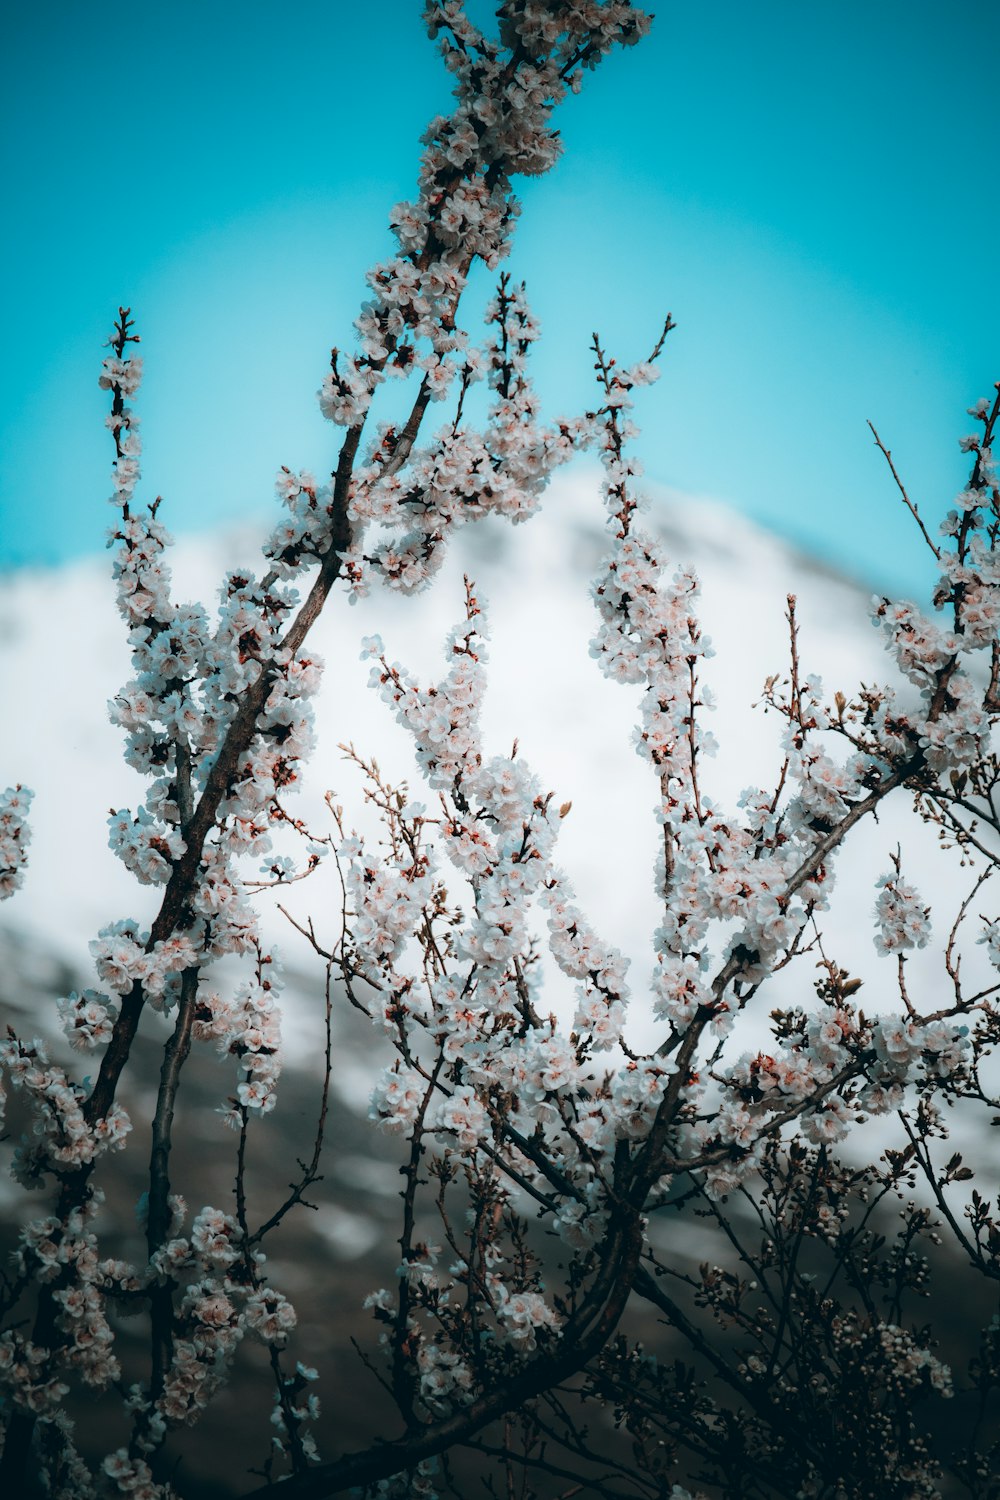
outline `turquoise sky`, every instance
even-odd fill
[[[679,490],[722,498],[875,585],[912,591],[927,579],[927,565],[864,422],[874,420],[923,509],[938,517],[963,481],[956,438],[971,426],[964,409],[1000,379],[995,151],[1000,80],[1000,7],[995,0],[822,0],[811,4],[718,2],[661,7],[646,43],[611,57],[560,113],[567,154],[553,175],[523,185],[524,212],[509,268],[526,279],[544,330],[537,375],[550,412],[579,410],[591,400],[590,331],[630,360],[646,353],[668,309],[676,319],[660,384],[641,396],[642,452],[650,478]],[[148,378],[141,399],[148,494],[164,493],[163,516],[175,532],[267,513],[278,465],[330,470],[335,432],[319,416],[314,397],[333,343],[348,344],[366,265],[389,249],[386,210],[413,189],[420,130],[448,101],[448,78],[421,28],[419,0],[386,0],[379,6],[175,0],[116,11],[71,0],[36,0],[6,10],[0,52],[6,232],[0,245],[0,289],[7,346],[0,406],[0,564],[49,563],[100,548],[110,519],[105,398],[95,384],[102,346],[119,300],[133,305],[143,337]]]

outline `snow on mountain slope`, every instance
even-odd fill
[[[651,879],[657,829],[652,813],[656,783],[631,746],[639,690],[605,682],[587,652],[596,617],[587,590],[604,546],[596,476],[584,470],[555,483],[540,516],[516,529],[484,522],[461,535],[430,593],[407,599],[381,591],[350,608],[343,594],[334,597],[310,640],[327,662],[317,713],[319,744],[297,810],[321,832],[330,827],[322,793],[333,788],[350,824],[368,827],[357,774],[336,748],[344,740],[377,759],[389,779],[409,779],[414,795],[425,801],[406,736],[366,684],[369,667],[358,659],[361,636],[380,632],[388,654],[426,678],[444,674],[443,635],[462,614],[462,573],[470,574],[488,600],[493,639],[485,728],[490,752],[507,753],[513,741],[559,802],[573,801],[561,833],[561,859],[597,928],[633,958],[633,1044],[648,1044],[655,1036],[643,998],[657,914]],[[129,914],[148,921],[158,893],[136,885],[107,849],[107,814],[142,800],[142,782],[121,760],[119,733],[108,724],[106,703],[130,674],[124,627],[116,615],[107,560],[97,557],[55,570],[9,574],[0,601],[0,679],[7,712],[0,764],[0,786],[19,780],[35,789],[31,859],[24,889],[0,911],[0,932],[14,930],[91,980],[86,944],[101,925]],[[706,768],[706,786],[720,806],[732,807],[745,786],[774,784],[780,724],[754,705],[767,675],[787,669],[786,594],[798,596],[802,671],[820,673],[828,692],[886,678],[888,663],[868,616],[869,596],[715,502],[656,492],[646,523],[665,537],[676,562],[695,565],[703,580],[702,621],[718,652],[704,675],[719,702],[712,724],[721,752]],[[876,956],[871,942],[874,882],[900,842],[907,869],[933,907],[942,899],[937,934],[952,921],[958,860],[938,854],[928,831],[915,824],[905,801],[853,835],[850,849],[838,859],[839,881],[828,955],[868,976],[869,1011],[893,1008],[896,966]],[[249,529],[185,539],[174,551],[175,597],[213,600],[225,568],[254,567],[260,536]],[[334,936],[339,894],[329,871],[279,894],[297,913],[313,915],[320,935]],[[918,1003],[940,997],[941,965],[928,952],[910,967]],[[813,973],[808,957],[779,978],[782,998],[808,1000]],[[284,952],[307,970],[310,954],[263,897]],[[554,975],[553,1006],[562,1011],[569,994]]]

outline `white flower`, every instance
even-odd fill
[[[879,929],[874,940],[877,951],[883,954],[898,953],[915,947],[924,948],[931,936],[929,908],[923,906],[916,888],[901,879],[898,870],[885,873],[877,883],[880,893],[876,901],[875,914]]]
[[[505,1287],[497,1308],[498,1321],[508,1341],[517,1348],[526,1351],[534,1350],[537,1346],[537,1331],[541,1329],[551,1333],[559,1333],[559,1319],[540,1293],[525,1291],[510,1293]]]

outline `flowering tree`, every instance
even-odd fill
[[[546,426],[527,369],[537,330],[522,288],[501,274],[481,345],[458,324],[461,297],[474,262],[499,266],[518,211],[511,180],[548,170],[560,152],[551,111],[616,44],[638,41],[650,22],[626,0],[504,0],[497,39],[472,26],[457,0],[433,0],[425,18],[455,79],[455,111],[430,123],[416,200],[391,211],[398,252],[372,269],[352,356],[334,349],[319,401],[343,436],[330,483],[283,469],[277,487],[286,512],[266,543],[263,573],[227,576],[218,615],[174,601],[158,504],[137,506],[139,361],[130,310],[121,309],[102,374],[114,444],[115,580],[135,670],[111,706],[131,765],[151,779],[144,807],[112,813],[109,841],[136,879],[163,892],[152,927],[115,920],[90,944],[98,987],[62,999],[59,1019],[72,1046],[97,1055],[96,1077],[79,1081],[36,1041],[8,1032],[0,1058],[30,1132],[13,1152],[14,1179],[46,1194],[0,1291],[3,1495],[171,1497],[184,1436],[223,1390],[248,1340],[264,1344],[274,1383],[274,1440],[258,1495],[462,1495],[454,1454],[478,1453],[490,1492],[690,1497],[689,1484],[726,1496],[932,1497],[953,1480],[975,1496],[996,1495],[989,1398],[1000,1379],[1000,1333],[995,1319],[968,1373],[953,1375],[909,1307],[930,1276],[923,1248],[949,1236],[980,1279],[1000,1279],[1000,1222],[958,1153],[942,1150],[948,1111],[996,1110],[987,1066],[1000,1029],[988,968],[975,969],[975,939],[1000,968],[1000,920],[979,912],[998,861],[1000,767],[990,737],[1000,712],[1000,495],[990,452],[1000,398],[973,406],[969,481],[935,541],[900,485],[940,569],[932,609],[877,600],[889,681],[833,696],[800,670],[795,601],[789,598],[790,668],[764,691],[785,732],[774,782],[722,810],[704,788],[707,643],[696,615],[697,578],[672,568],[640,521],[630,411],[634,389],[653,381],[671,319],[645,362],[622,368],[595,337],[595,409]],[[309,700],[321,680],[307,637],[322,609],[372,589],[424,590],[456,528],[491,514],[528,520],[555,468],[588,446],[603,463],[609,553],[592,588],[599,619],[591,650],[605,675],[642,689],[636,748],[650,768],[661,840],[655,879],[662,915],[636,1003],[660,1028],[651,1052],[630,1041],[628,962],[591,927],[555,854],[563,808],[518,755],[493,756],[479,729],[487,628],[471,581],[440,683],[422,686],[371,637],[372,686],[408,731],[430,798],[418,805],[355,751],[384,827],[380,843],[357,837],[339,806],[328,830],[308,829],[285,806],[311,747]],[[376,1338],[362,1356],[396,1410],[396,1428],[366,1448],[328,1451],[312,1370],[295,1359],[296,1309],[269,1275],[262,1246],[318,1180],[330,1075],[329,1006],[339,998],[362,1011],[395,1051],[372,1091],[371,1117],[400,1142],[402,1193],[397,1280],[367,1297]],[[279,886],[314,872],[326,857],[339,876],[344,921],[332,948],[304,928],[326,982],[328,1046],[316,1148],[284,1200],[258,1222],[247,1205],[247,1136],[276,1103],[281,986],[251,903],[247,855]],[[963,854],[969,882],[953,903],[937,1004],[922,1011],[909,998],[907,956],[930,941],[929,911],[896,852],[874,894],[876,967],[871,1014],[822,937],[839,849],[890,798],[905,800]],[[188,1208],[171,1181],[174,1112],[190,1053],[208,1046],[226,1058],[224,1120],[235,1132],[235,1205]],[[122,1258],[123,1229],[102,1208],[133,1127],[120,1097],[136,1070],[139,1020],[155,1010],[167,1028],[150,1118],[144,1259]],[[15,892],[27,858],[29,793],[18,785],[0,802],[0,896]],[[957,1384],[976,1401],[960,1458],[935,1448],[916,1403],[949,1396]],[[690,1270],[656,1229],[694,1206],[716,1231],[721,1263]],[[809,953],[821,980],[795,1007],[771,1010],[772,978]],[[577,990],[572,1025],[562,1028],[543,1001],[544,949]],[[119,1318],[137,1313],[148,1333],[144,1369],[127,1372],[115,1345]],[[79,1419],[91,1400],[116,1409],[117,1445],[96,1454]],[[656,1360],[628,1332],[638,1309],[669,1331],[672,1360]],[[405,421],[372,426],[371,408],[393,381],[412,393]],[[882,1155],[859,1167],[851,1132],[883,1116]],[[213,966],[235,954],[245,977],[223,994]],[[299,861],[271,852],[280,829],[305,840]],[[903,1227],[886,1239],[878,1211],[900,1196]],[[489,389],[479,426],[468,415],[477,381]],[[449,413],[428,436],[432,403]]]

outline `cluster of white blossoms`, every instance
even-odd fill
[[[920,689],[922,709],[916,714],[890,689],[882,689],[879,718],[892,720],[919,749],[933,771],[960,771],[990,754],[991,713],[995,711],[995,686],[985,697],[976,670],[976,655],[987,650],[995,658],[1000,609],[1000,564],[996,543],[997,467],[989,440],[997,414],[985,397],[968,410],[984,427],[962,439],[960,447],[974,459],[971,479],[940,526],[944,546],[935,546],[940,576],[933,600],[934,607],[948,622],[938,625],[909,601],[874,600],[874,617],[901,672]]]
[[[927,1381],[944,1396],[954,1395],[951,1369],[918,1344],[910,1332],[893,1323],[882,1323],[877,1330],[893,1379],[903,1391],[918,1390]]]
[[[270,970],[262,963],[254,979],[243,984],[230,1002],[213,1005],[211,1025],[219,1036],[219,1050],[237,1059],[239,1071],[235,1100],[226,1116],[227,1123],[239,1128],[241,1110],[263,1115],[271,1111],[276,1101],[276,1085],[280,1070],[280,1009],[278,1001],[280,978],[271,953],[267,959]]]
[[[488,759],[478,725],[486,645],[480,603],[467,583],[467,617],[445,643],[451,669],[443,681],[424,688],[372,638],[365,645],[373,686],[413,736],[418,763],[443,812],[432,820],[422,806],[384,803],[391,836],[377,854],[353,837],[340,847],[350,908],[345,951],[348,970],[375,987],[372,1015],[400,1050],[372,1093],[372,1117],[486,1181],[504,1177],[532,1196],[569,1246],[594,1246],[612,1222],[624,1142],[640,1168],[654,1138],[664,1141],[653,1186],[666,1196],[678,1174],[694,1172],[709,1198],[724,1198],[752,1176],[777,1131],[797,1128],[807,1144],[828,1149],[870,1116],[900,1110],[912,1090],[963,1089],[973,1060],[972,1018],[962,1003],[933,1017],[866,1017],[841,995],[780,1021],[768,1050],[720,1061],[732,1022],[760,985],[810,943],[808,934],[831,901],[834,853],[853,824],[899,782],[901,766],[939,771],[982,755],[989,724],[981,689],[956,663],[961,652],[981,645],[978,634],[940,631],[904,606],[886,635],[901,672],[922,688],[923,715],[888,689],[869,694],[845,716],[846,699],[827,708],[818,678],[798,678],[793,600],[793,671],[787,697],[768,700],[787,720],[777,790],[747,789],[736,814],[718,808],[703,788],[703,761],[716,747],[700,721],[712,699],[699,674],[712,653],[695,612],[699,583],[689,570],[670,571],[658,541],[635,524],[637,465],[626,455],[632,390],[656,374],[651,363],[620,372],[598,351],[605,401],[588,419],[587,441],[601,440],[612,550],[593,590],[601,621],[591,649],[608,677],[644,688],[635,746],[658,775],[663,842],[654,876],[664,909],[655,937],[654,1011],[668,1029],[657,1054],[636,1057],[626,1046],[627,962],[590,929],[554,861],[555,808],[520,757]],[[429,1410],[445,1399],[443,1369],[465,1367],[443,1308],[472,1287],[467,1265],[432,1270],[419,1258],[408,1265],[399,1303],[381,1293],[376,1316],[391,1322],[435,1374]],[[536,1327],[558,1336],[552,1303],[497,1262],[480,1280],[483,1320],[499,1331],[517,1308],[510,1342],[533,1349]],[[898,955],[928,942],[930,913],[900,874],[898,859],[877,887],[875,944],[880,953]],[[558,966],[581,985],[571,1032],[541,1009],[532,908],[548,911],[549,948]],[[470,889],[468,916],[449,908],[443,855]],[[988,607],[979,584],[977,621]],[[613,1053],[602,1071],[593,1054]]]
[[[486,321],[497,329],[493,341],[483,348],[463,346],[461,361],[441,363],[423,377],[427,400],[444,398],[457,371],[463,404],[468,387],[486,378],[493,394],[482,431],[458,420],[440,429],[429,444],[412,449],[404,469],[398,460],[406,440],[392,427],[380,429],[364,464],[355,469],[350,502],[353,541],[344,563],[357,595],[365,592],[377,578],[407,593],[426,586],[443,559],[445,546],[455,528],[495,513],[517,524],[535,513],[553,470],[573,457],[590,438],[591,424],[586,416],[558,420],[551,428],[539,424],[539,405],[527,372],[528,354],[539,333],[521,288],[502,277],[498,296],[487,306]]]
[[[157,1009],[167,1009],[177,1000],[175,979],[186,970],[197,966],[202,960],[193,939],[184,933],[176,933],[168,938],[152,942],[149,933],[142,931],[133,919],[125,919],[103,928],[89,946],[98,976],[112,990],[123,996],[130,994],[135,986],[140,986],[146,999]]]
[[[458,1354],[439,1345],[425,1341],[420,1344],[416,1362],[420,1373],[420,1393],[422,1401],[432,1410],[449,1411],[456,1405],[464,1405],[471,1399],[474,1383],[472,1371]]]
[[[110,1041],[119,1009],[118,1004],[107,995],[88,988],[81,993],[74,991],[59,1001],[58,1005],[63,1031],[73,1047],[82,1051],[91,1051]]]
[[[27,848],[31,838],[31,830],[26,820],[33,796],[32,792],[18,784],[14,788],[8,787],[0,796],[0,899],[9,898],[22,885],[28,856]]]
[[[600,1219],[605,1167],[617,1141],[643,1142],[653,1132],[669,1099],[675,1049],[693,1051],[703,1029],[717,1049],[743,1004],[738,986],[756,986],[795,955],[811,922],[829,905],[838,825],[847,831],[865,797],[889,779],[898,761],[919,754],[933,766],[935,726],[947,720],[952,735],[965,681],[955,668],[956,638],[898,611],[892,641],[902,671],[926,689],[927,718],[906,720],[893,702],[868,707],[865,728],[886,726],[886,739],[859,738],[845,760],[836,758],[832,736],[844,723],[824,705],[818,679],[796,680],[786,712],[785,759],[777,793],[751,787],[741,799],[741,818],[719,810],[701,788],[701,760],[715,748],[699,717],[712,702],[698,671],[711,652],[694,611],[698,581],[684,569],[670,577],[658,543],[634,524],[636,464],[625,455],[632,390],[656,373],[650,364],[621,372],[604,363],[605,405],[590,418],[592,435],[600,426],[613,550],[593,590],[602,623],[591,647],[607,676],[644,687],[637,747],[659,775],[664,842],[655,877],[664,900],[653,985],[656,1013],[670,1029],[657,1058],[629,1058],[600,1076],[590,1052],[621,1042],[626,1013],[625,961],[598,940],[571,902],[551,855],[558,822],[523,762],[485,760],[476,716],[485,651],[478,603],[469,587],[468,618],[446,643],[453,666],[443,683],[424,689],[372,639],[372,684],[414,736],[419,764],[444,807],[438,845],[473,888],[473,915],[452,928],[441,973],[422,977],[412,939],[428,917],[440,872],[423,809],[400,810],[396,822],[417,828],[404,858],[375,859],[354,840],[342,848],[355,915],[349,927],[353,970],[380,986],[376,1014],[405,1057],[386,1071],[372,1098],[372,1114],[390,1128],[426,1131],[438,1151],[508,1161],[549,1201],[555,1224],[578,1236],[582,1217]],[[823,1145],[844,1139],[852,1123],[899,1107],[907,1084],[961,1077],[969,1058],[969,1028],[958,1019],[865,1021],[848,1005],[837,1005],[786,1031],[769,1052],[715,1069],[711,1082],[693,1073],[674,1094],[673,1172],[700,1168],[713,1197],[732,1191],[759,1162],[762,1146],[780,1124],[799,1119],[806,1140]],[[537,1010],[529,913],[533,897],[549,908],[550,949],[564,972],[584,982],[570,1037]],[[929,913],[897,870],[878,882],[876,947],[891,954],[927,943]],[[430,1039],[438,1046],[438,1065],[413,1066]],[[558,1164],[556,1186],[544,1163]],[[540,1152],[523,1154],[527,1137]]]
[[[358,593],[368,588],[374,575],[407,592],[423,586],[441,561],[442,545],[455,526],[494,512],[518,522],[534,512],[551,471],[572,456],[587,433],[586,417],[540,426],[537,400],[526,372],[526,357],[539,332],[520,289],[502,277],[498,296],[485,315],[496,331],[492,344],[477,348],[456,321],[456,309],[474,259],[494,269],[506,253],[518,206],[509,187],[513,175],[546,172],[560,154],[560,139],[550,124],[553,109],[615,45],[636,43],[649,28],[647,15],[614,2],[568,6],[506,5],[500,39],[488,38],[454,3],[430,4],[424,13],[455,80],[456,109],[433,120],[426,133],[417,200],[396,204],[390,217],[400,252],[368,272],[372,296],[356,322],[360,351],[348,361],[335,351],[319,398],[329,419],[352,431],[360,428],[379,384],[418,372],[422,386],[415,413],[444,400],[457,384],[461,394],[458,416],[425,446],[414,448],[414,431],[384,425],[352,476],[349,496],[353,536],[344,566]],[[291,503],[300,518],[272,546],[287,567],[309,553],[335,494],[320,492],[303,504],[300,493]],[[460,421],[465,391],[485,377],[494,393],[482,431]],[[371,525],[395,535],[367,539]]]
[[[230,999],[192,987],[186,1002],[196,1040],[213,1040],[239,1063],[234,1095],[221,1109],[237,1128],[273,1107],[280,1062],[278,984],[273,954],[264,952],[236,860],[245,852],[267,853],[277,798],[297,781],[299,763],[312,747],[309,698],[318,683],[318,664],[282,643],[296,597],[271,579],[229,575],[214,631],[202,606],[172,603],[165,554],[171,540],[152,510],[133,513],[141,460],[136,418],[126,400],[140,388],[141,363],[129,354],[131,324],[123,312],[100,383],[115,394],[110,425],[117,447],[113,500],[122,516],[112,535],[119,606],[130,631],[134,676],[109,706],[113,720],[126,731],[128,763],[151,778],[145,806],[111,813],[109,845],[140,883],[175,889],[184,854],[191,854],[182,919],[147,930],[131,919],[107,924],[89,946],[103,991],[74,992],[58,1004],[64,1030],[73,1047],[88,1051],[112,1047],[123,1023],[143,1005],[169,1012],[181,1004],[186,977],[226,954],[256,953],[256,976]],[[52,1285],[53,1320],[46,1347],[15,1327],[0,1341],[0,1385],[19,1411],[44,1417],[60,1434],[61,1454],[50,1476],[58,1493],[98,1494],[73,1452],[72,1430],[60,1409],[74,1377],[102,1389],[120,1377],[105,1307],[109,1300],[154,1298],[164,1275],[174,1289],[174,1329],[158,1395],[136,1387],[129,1402],[141,1451],[154,1452],[170,1428],[196,1419],[225,1380],[239,1341],[248,1333],[279,1349],[296,1322],[294,1311],[282,1294],[264,1285],[260,1251],[233,1251],[227,1257],[205,1243],[204,1224],[197,1220],[189,1248],[175,1237],[153,1244],[147,1268],[100,1259],[91,1223],[100,1196],[90,1189],[63,1220],[42,1218],[26,1229],[20,1258],[25,1282]],[[50,1062],[42,1043],[0,1042],[0,1065],[30,1103],[34,1134],[16,1151],[14,1174],[28,1187],[93,1165],[103,1153],[123,1147],[131,1124],[124,1110]],[[245,748],[227,772],[215,816],[189,847],[187,829],[208,787],[242,694],[257,686],[261,703]],[[23,819],[30,795],[16,787],[0,803],[4,895],[20,882],[29,835]],[[102,1473],[117,1493],[166,1498],[171,1486],[155,1484],[143,1458],[123,1451],[106,1459]],[[316,1408],[314,1399],[301,1409],[287,1392],[280,1404],[282,1421],[296,1426],[296,1452],[316,1451],[304,1425]],[[243,1269],[235,1283],[218,1273],[240,1256]]]
[[[930,909],[923,904],[915,887],[901,878],[898,869],[881,876],[877,883],[878,894],[875,906],[875,913],[878,929],[875,938],[875,947],[882,954],[898,953],[907,949],[925,947],[930,937]]]
[[[661,783],[658,816],[664,831],[655,878],[664,902],[663,919],[655,937],[657,958],[653,984],[657,1014],[679,1034],[700,1014],[710,1013],[715,1036],[727,1031],[733,1011],[724,987],[708,981],[722,960],[731,962],[726,976],[758,982],[794,947],[811,916],[828,904],[830,860],[808,867],[818,828],[829,829],[859,787],[856,767],[836,764],[817,744],[808,742],[800,719],[788,726],[784,779],[790,792],[779,812],[776,795],[752,787],[743,795],[743,819],[718,809],[702,787],[704,758],[716,752],[714,737],[703,728],[701,710],[712,708],[712,695],[701,683],[700,668],[713,654],[697,618],[698,579],[687,569],[670,573],[659,542],[634,524],[638,505],[630,490],[639,468],[624,449],[634,430],[626,415],[634,386],[650,380],[650,366],[618,373],[610,363],[603,367],[606,398],[602,452],[612,551],[593,588],[601,624],[590,648],[607,677],[644,686],[635,746],[652,765]],[[714,935],[727,929],[730,935],[720,955]],[[815,698],[819,683],[805,685]]]
[[[423,689],[406,670],[380,656],[371,681],[413,736],[422,770],[445,804],[437,847],[429,842],[431,824],[421,806],[397,808],[398,835],[389,851],[372,851],[356,837],[343,841],[339,851],[352,910],[348,934],[352,971],[380,989],[373,1014],[391,1037],[407,1036],[414,1047],[430,1036],[438,1040],[446,1073],[429,1097],[424,1077],[402,1058],[385,1073],[373,1096],[372,1114],[392,1128],[411,1125],[423,1111],[446,1149],[473,1150],[489,1129],[491,1090],[504,1089],[506,1116],[528,1132],[542,1124],[556,1140],[579,1123],[576,1095],[580,1081],[593,1082],[588,1053],[611,1048],[620,1038],[626,1007],[625,960],[597,937],[573,902],[571,886],[551,861],[560,816],[521,757],[483,759],[479,721],[485,647],[480,602],[469,591],[466,620],[447,639],[451,668],[445,680]],[[424,983],[413,941],[442,881],[438,850],[474,889],[474,912],[450,933],[450,963]],[[547,912],[551,952],[564,972],[580,983],[573,1039],[561,1036],[532,1009],[538,981],[533,962],[521,959],[531,951],[530,914],[536,900]],[[364,654],[381,653],[380,641],[367,641]]]
[[[505,1336],[515,1347],[524,1350],[533,1350],[537,1345],[538,1329],[555,1330],[558,1326],[558,1318],[543,1296],[539,1292],[521,1291],[502,1295],[498,1308],[498,1317]]]
[[[236,1127],[273,1108],[280,1053],[275,956],[262,949],[238,860],[270,857],[272,831],[313,743],[309,699],[318,687],[320,664],[301,649],[314,609],[303,607],[289,581],[317,565],[320,604],[339,573],[357,591],[377,578],[407,590],[426,583],[454,526],[491,512],[519,521],[533,513],[549,476],[592,432],[587,415],[544,427],[525,363],[538,331],[522,291],[505,277],[487,314],[490,339],[475,347],[457,323],[456,310],[474,259],[496,268],[518,212],[511,178],[545,170],[560,154],[551,111],[615,45],[637,41],[650,22],[624,0],[568,6],[507,5],[499,39],[485,37],[452,0],[426,9],[455,83],[455,109],[428,127],[416,198],[391,212],[398,252],[371,269],[353,357],[334,351],[320,397],[324,413],[347,434],[331,483],[283,468],[277,483],[286,514],[265,547],[268,573],[232,572],[224,582],[216,621],[201,604],[173,601],[168,558],[171,540],[153,507],[136,505],[142,446],[133,403],[143,376],[129,313],[122,311],[99,382],[112,395],[114,579],[132,650],[133,674],[108,707],[126,736],[126,758],[149,782],[144,805],[111,813],[109,844],[137,880],[162,889],[161,913],[148,929],[131,920],[110,922],[90,945],[101,988],[75,992],[59,1004],[66,1035],[81,1050],[105,1049],[91,1094],[46,1064],[41,1049],[4,1044],[8,1072],[35,1100],[36,1138],[19,1159],[23,1180],[40,1181],[119,1143],[127,1123],[113,1096],[144,1006],[174,1016],[178,1036],[215,1044],[239,1064],[235,1092],[223,1112]],[[432,785],[455,800],[442,844],[478,882],[477,912],[456,941],[456,962],[476,982],[465,996],[442,966],[426,999],[404,960],[413,924],[440,897],[434,857],[419,848],[420,818],[410,818],[411,845],[388,860],[356,859],[348,875],[356,972],[386,988],[381,1024],[400,1031],[410,1003],[450,1058],[449,1082],[430,1099],[420,1070],[400,1066],[385,1081],[372,1109],[391,1123],[421,1114],[443,1146],[477,1153],[496,1109],[489,1089],[513,1034],[505,1014],[530,1015],[539,977],[520,957],[529,939],[521,908],[540,893],[550,901],[560,961],[580,982],[579,1044],[571,1045],[526,1023],[510,1061],[541,1109],[552,1091],[564,1102],[545,1122],[554,1138],[577,1125],[573,1080],[589,1049],[610,1048],[623,1027],[624,963],[586,929],[549,857],[558,819],[523,764],[482,759],[474,720],[482,688],[474,629],[454,642],[453,671],[431,703],[396,674],[390,685],[404,704]],[[169,1224],[163,1175],[150,1185],[148,1268],[88,1281],[75,1260],[60,1275],[69,1305],[89,1310],[126,1283],[140,1299],[166,1280],[175,1324],[157,1390],[137,1389],[130,1403],[139,1443],[153,1452],[166,1430],[202,1410],[245,1332],[282,1340],[293,1319],[277,1293],[239,1290],[225,1276],[241,1256],[246,1284],[256,1287],[253,1256],[224,1225],[209,1249],[200,1219],[186,1248]],[[381,383],[412,378],[420,386],[413,416],[403,429],[382,425],[362,453],[359,434]],[[2,804],[2,894],[14,889],[24,862],[26,794],[17,789]],[[109,1457],[102,1474],[123,1493],[161,1493],[134,1447]],[[210,986],[203,971],[226,955],[256,955],[256,976],[227,997]],[[282,1377],[275,1418],[291,1452],[305,1453],[296,1377]],[[459,417],[418,446],[424,410],[458,394]],[[492,392],[483,428],[460,421],[465,392],[482,380]],[[455,1362],[423,1352],[428,1391]],[[37,1363],[61,1400],[56,1347]],[[60,1474],[74,1469],[71,1429],[64,1423]],[[520,1330],[531,1298],[506,1321]],[[283,856],[272,867],[293,874]]]
[[[712,1197],[735,1190],[751,1166],[759,1163],[769,1120],[798,1115],[807,1104],[802,1133],[817,1146],[845,1140],[852,1125],[901,1108],[907,1085],[964,1079],[970,1058],[969,1026],[955,1020],[881,1017],[869,1022],[847,1002],[823,1004],[815,1013],[798,1012],[784,1018],[781,1039],[772,1042],[770,1052],[747,1053],[717,1076],[728,1092],[713,1100],[707,1089],[698,1089],[703,1117],[689,1128],[684,1145],[690,1156],[707,1158],[705,1186]]]
[[[298,598],[272,575],[260,579],[234,572],[223,583],[218,621],[213,629],[201,604],[176,604],[170,598],[170,573],[163,557],[171,541],[152,510],[133,514],[133,491],[139,476],[136,419],[122,397],[136,393],[140,381],[127,354],[131,324],[124,312],[111,341],[118,352],[105,368],[129,372],[123,386],[115,385],[115,435],[120,447],[122,430],[130,431],[129,484],[118,480],[113,500],[122,506],[121,522],[112,532],[119,606],[129,626],[135,675],[108,706],[112,717],[127,733],[127,760],[153,778],[144,808],[116,811],[111,818],[110,845],[127,866],[143,883],[168,884],[187,848],[183,825],[210,779],[240,701],[249,688],[264,689],[252,736],[227,781],[214,842],[196,851],[208,885],[221,884],[226,894],[226,921],[217,921],[212,892],[203,890],[198,921],[189,928],[190,942],[219,958],[232,931],[236,939],[232,951],[243,951],[256,925],[251,908],[238,897],[241,882],[231,879],[224,857],[270,850],[271,809],[280,793],[297,783],[299,763],[313,748],[312,715],[308,700],[318,687],[321,663],[284,645],[284,635]]]
[[[33,1139],[24,1136],[11,1169],[15,1178],[25,1186],[41,1186],[47,1173],[60,1168],[88,1165],[105,1152],[122,1148],[131,1125],[126,1111],[117,1104],[102,1119],[90,1122],[84,1109],[87,1093],[85,1086],[70,1079],[65,1070],[51,1062],[44,1043],[37,1039],[28,1044],[10,1035],[0,1042],[0,1064],[13,1088],[24,1093],[33,1111]],[[0,1120],[5,1096],[0,1092]]]

